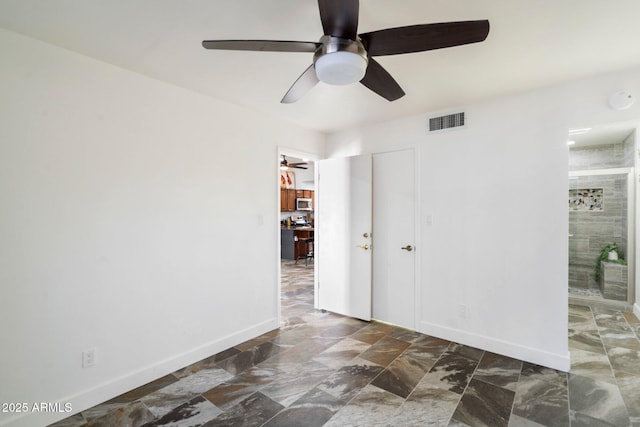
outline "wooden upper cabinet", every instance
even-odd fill
[[[287,211],[295,211],[296,209],[296,190],[290,189],[288,189]]]
[[[288,194],[287,189],[281,188],[280,191],[280,199],[281,205],[280,210],[283,211],[287,211],[288,198]]]
[[[310,198],[312,201],[312,205],[315,209],[314,190],[301,190],[287,189],[281,188],[280,190],[281,206],[280,210],[284,212],[291,212],[296,210],[296,198]]]

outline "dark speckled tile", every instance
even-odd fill
[[[89,421],[95,419],[103,419],[105,415],[107,415],[117,410],[120,410],[125,407],[128,403],[132,402],[170,385],[177,382],[178,378],[172,374],[169,374],[135,389],[120,395],[108,401],[90,408],[83,413],[85,418]]]
[[[594,318],[599,330],[604,329],[615,329],[622,330],[631,331],[631,328],[622,314],[618,311],[609,310],[605,309],[597,309]]]
[[[228,381],[218,385],[202,394],[206,398],[218,407],[225,410],[245,399],[283,374],[283,372],[275,368],[253,367],[234,377]]]
[[[189,375],[193,374],[201,370],[216,367],[218,363],[239,353],[240,353],[240,350],[234,347],[230,348],[188,366],[173,373],[177,378],[182,378]]]
[[[522,367],[522,361],[514,359],[504,356],[489,352],[485,352],[480,362],[474,375],[474,378],[492,384],[497,385],[515,391],[519,380]]]
[[[317,362],[311,362],[298,366],[298,370],[285,373],[261,389],[262,393],[286,407],[306,393],[324,380],[335,371]]]
[[[215,386],[231,379],[232,375],[220,368],[204,369],[181,379],[140,399],[156,417],[161,417],[170,412],[177,407],[189,401],[198,395],[210,389]]]
[[[294,345],[290,345],[260,364],[263,366],[271,366],[277,368],[287,364],[295,364],[308,362],[333,345],[342,341],[336,338],[330,338],[315,337],[303,339]]]
[[[472,379],[464,393],[452,417],[453,420],[473,426],[504,427],[508,426],[514,396],[514,392],[501,387],[478,380]]]
[[[361,341],[347,337],[322,352],[313,358],[313,360],[323,364],[328,367],[338,369],[368,349],[370,345]]]
[[[243,351],[249,350],[265,342],[270,341],[277,337],[281,332],[279,329],[275,329],[259,336],[255,338],[248,340],[240,344],[235,346],[238,350]]]
[[[587,307],[574,306],[570,306],[568,311],[569,315],[568,317],[570,328],[583,331],[597,331],[597,325],[594,318],[594,315],[591,310]]]
[[[313,309],[313,266],[282,262],[282,322],[280,328],[258,336],[55,424],[62,427],[166,425],[249,426],[410,426],[446,426],[507,425],[509,399],[513,400],[508,427],[522,427],[640,425],[640,321],[632,314],[614,310],[570,305],[568,339],[572,362],[571,382],[567,382],[568,374],[379,322],[367,322]]]
[[[239,353],[218,363],[218,365],[227,371],[232,374],[238,374],[262,362],[276,354],[280,351],[280,347],[270,342],[265,342],[248,350]]]
[[[326,427],[365,426],[383,426],[387,425],[387,420],[391,419],[402,404],[404,400],[396,395],[372,385],[368,385],[333,417],[327,422]]]
[[[206,427],[237,426],[252,427],[260,426],[277,414],[284,407],[259,392],[256,392],[235,406],[231,410],[224,412],[202,426]]]
[[[571,410],[586,416],[611,423],[620,426],[628,426],[630,423],[629,416],[627,411],[620,391],[616,385],[586,377],[570,374],[569,383],[569,400]]]
[[[328,393],[333,396],[346,403],[352,399],[358,392],[383,371],[382,367],[364,359],[356,358],[348,365],[342,367],[323,382],[319,384],[317,388]]]
[[[386,390],[404,398],[408,397],[418,383],[426,373],[435,363],[436,359],[425,358],[417,352],[405,352],[388,365],[386,369],[379,375],[375,379],[372,384],[382,389]]]
[[[154,420],[154,416],[145,405],[137,401],[135,401],[124,406],[116,410],[106,414],[101,417],[92,419],[86,424],[86,427],[119,426],[139,426]]]
[[[628,330],[622,331],[614,329],[600,329],[600,336],[604,345],[608,349],[614,347],[622,347],[636,350],[640,350],[640,341],[633,331]]]
[[[165,387],[173,383],[178,381],[177,377],[171,374],[170,374],[153,381],[135,389],[120,395],[110,401],[131,402],[137,400],[155,391]]]
[[[640,371],[634,373],[618,372],[616,375],[617,383],[619,387],[629,415],[636,418],[640,421]]]
[[[429,386],[429,385],[421,381],[409,397],[396,412],[389,422],[388,426],[427,426],[434,427],[447,426],[461,398],[459,394],[446,390]]]
[[[475,361],[479,361],[482,357],[484,353],[484,350],[469,346],[457,343],[451,343],[448,349],[449,352],[457,353]]]
[[[382,366],[386,366],[390,363],[410,345],[408,342],[402,341],[388,336],[383,338],[374,344],[367,350],[360,355],[360,357]]]
[[[364,342],[368,344],[374,344],[389,333],[393,328],[392,326],[383,324],[376,322],[372,322],[372,323],[362,328],[353,334],[352,333],[351,338]]]
[[[620,427],[620,425],[610,423],[604,420],[592,417],[572,410],[570,413],[570,418],[571,426],[576,427]],[[627,424],[625,427],[629,425]]]
[[[342,323],[326,329],[321,332],[320,336],[327,338],[343,338],[353,334],[362,329],[364,325],[356,324],[358,325],[350,324],[346,324]]]
[[[476,368],[478,361],[467,357],[459,353],[446,351],[442,356],[425,376],[422,381],[433,387],[451,391],[458,394],[462,394],[467,386],[470,379]]]
[[[316,388],[311,390],[301,397],[295,402],[267,422],[264,427],[311,427],[322,426],[345,404],[341,400],[321,390]]]
[[[397,327],[399,328],[395,328],[389,332],[388,336],[401,340],[406,342],[413,343],[417,342],[423,339],[426,336],[415,331]]]
[[[451,341],[446,340],[435,337],[428,335],[422,335],[421,338],[412,343],[412,348],[415,347],[422,349],[423,351],[427,351],[432,355],[440,355],[450,348]]]
[[[521,374],[521,380],[525,379],[528,380],[538,380],[557,385],[567,387],[567,373],[535,364],[524,362]]]
[[[513,408],[513,414],[521,418],[520,421],[534,422],[547,426],[569,426],[569,400],[566,374],[536,365],[524,363],[523,371],[520,380],[517,385]]]
[[[157,420],[143,425],[143,427],[176,426],[198,426],[203,424],[219,415],[222,411],[214,405],[201,396],[197,397],[178,407]]]
[[[572,350],[571,355],[571,367],[570,372],[577,375],[588,376],[591,378],[612,383],[615,384],[615,379],[613,371],[611,368],[610,362],[606,355],[580,350]]]
[[[640,372],[640,350],[629,349],[627,348],[619,347],[617,348],[608,348],[607,353],[614,372],[621,371],[631,373],[635,373]]]
[[[595,353],[606,354],[600,335],[597,331],[573,329],[569,329],[569,344],[570,350],[575,350],[573,349],[590,351]]]

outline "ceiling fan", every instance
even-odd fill
[[[286,160],[286,156],[282,155],[284,156],[281,156],[280,167],[283,168],[291,168],[304,169],[308,169],[307,166],[307,162],[304,162],[290,163]]]
[[[289,52],[306,52],[314,54],[313,62],[292,85],[281,101],[283,103],[292,103],[297,101],[320,81],[335,85],[343,85],[353,83],[358,81],[371,90],[389,101],[395,101],[406,94],[393,78],[373,57],[426,51],[485,41],[489,31],[489,20],[483,20],[439,23],[416,25],[385,29],[361,34],[357,34],[359,10],[359,0],[318,0],[320,15],[324,33],[318,42],[264,40],[206,40],[201,43],[207,49]]]

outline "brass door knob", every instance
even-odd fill
[[[405,250],[409,252],[413,250],[414,249],[411,245],[407,245],[407,246],[400,248],[403,250]]]
[[[368,244],[364,244],[362,245],[361,245],[356,246],[365,250],[368,250],[369,249],[369,245]]]

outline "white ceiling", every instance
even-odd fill
[[[322,34],[316,0],[0,0],[0,26],[142,74],[293,122],[311,129],[328,132],[356,125],[431,111],[443,110],[494,97],[559,83],[577,78],[640,66],[640,24],[640,0],[397,0],[361,0],[359,33],[385,28],[424,23],[484,19],[490,19],[491,29],[486,42],[435,51],[377,58],[408,94],[392,104],[358,84],[336,87],[320,83],[296,104],[282,105],[279,101],[292,83],[312,63],[312,55],[307,53],[241,52],[209,51],[201,47],[202,39],[264,39],[317,41]]]
[[[568,139],[575,142],[571,148],[580,148],[590,146],[595,146],[616,144],[623,143],[628,136],[637,128],[637,122],[632,122],[622,122],[600,125],[590,128],[574,129],[570,130]],[[575,134],[571,133],[578,132]]]

